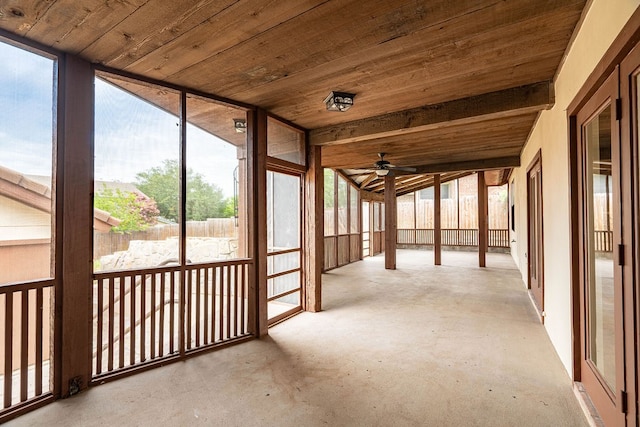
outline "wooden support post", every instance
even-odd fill
[[[86,389],[91,378],[92,342],[92,253],[93,214],[92,197],[93,189],[94,73],[90,63],[71,55],[66,55],[61,71],[60,104],[59,117],[64,123],[58,149],[62,151],[62,162],[58,164],[58,177],[56,198],[62,201],[62,232],[55,239],[62,239],[62,250],[64,255],[62,263],[62,289],[56,289],[56,321],[58,334],[54,351],[57,363],[56,371],[59,375],[56,386],[62,398]]]
[[[266,176],[267,136],[267,116],[265,111],[259,109],[247,112],[247,141],[249,146],[248,157],[248,173],[250,177],[249,181],[252,191],[249,197],[249,218],[253,225],[249,230],[249,243],[250,255],[254,260],[252,277],[249,284],[249,331],[258,337],[268,334],[267,294],[267,227],[266,220],[267,214],[266,191],[267,193]]]
[[[322,291],[322,273],[324,254],[324,175],[321,163],[321,147],[313,147],[309,148],[308,163],[309,167],[305,177],[305,247],[304,254],[305,276],[304,309],[313,312],[321,311]]]
[[[488,212],[487,187],[485,181],[484,171],[477,172],[477,183],[478,189],[477,193],[478,201],[478,241],[479,263],[479,267],[486,267],[486,253],[488,249]]]
[[[441,265],[441,177],[439,173],[434,176],[434,247],[434,265]]]
[[[395,270],[396,268],[396,251],[397,229],[397,213],[395,189],[395,178],[392,174],[388,174],[385,178],[385,189],[384,193],[385,203],[385,268]]]

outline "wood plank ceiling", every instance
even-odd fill
[[[471,171],[481,169],[509,168],[519,165],[519,155],[539,111],[553,106],[553,79],[587,0],[365,0],[301,0],[297,1],[255,0],[84,0],[4,0],[0,5],[0,29],[76,55],[98,64],[261,107],[310,131],[310,143],[322,146],[322,166],[343,169],[371,167],[379,152],[387,153],[386,159],[397,165],[417,167],[420,173]],[[355,93],[355,106],[345,113],[327,112],[322,102],[332,89]]]

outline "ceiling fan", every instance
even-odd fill
[[[415,172],[416,172],[416,168],[410,167],[404,167],[396,166],[392,164],[388,161],[383,159],[386,153],[378,153],[379,160],[374,163],[374,167],[375,167],[374,171],[378,177],[382,177],[388,175],[390,171]]]

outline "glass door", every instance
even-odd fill
[[[527,195],[528,199],[527,203],[528,207],[528,262],[529,288],[540,313],[542,313],[544,309],[543,276],[543,244],[542,221],[542,176],[541,159],[538,154],[533,162],[527,173],[528,187]]]
[[[268,244],[267,261],[267,307],[269,323],[274,323],[288,316],[301,309],[303,273],[302,268],[302,241],[301,237],[302,223],[302,176],[270,170],[267,173],[267,240]]]
[[[621,425],[624,421],[622,398],[625,388],[624,377],[623,312],[622,298],[623,286],[621,261],[616,249],[622,241],[620,214],[621,199],[620,188],[620,143],[616,113],[617,77],[612,75],[578,114],[578,122],[580,126],[581,188],[581,270],[582,342],[581,373],[582,381],[599,413],[606,425]]]

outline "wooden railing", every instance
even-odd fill
[[[354,262],[360,259],[362,255],[362,237],[360,233],[354,233],[350,234],[344,234],[336,236],[324,236],[324,261],[323,268],[325,271]]]
[[[188,352],[201,349],[247,335],[248,289],[248,271],[251,261],[244,259],[203,264],[192,264],[185,267],[171,266],[150,269],[95,273],[93,285],[93,373],[95,379],[156,361],[181,356]]]
[[[248,270],[249,264],[245,261],[229,261],[231,262],[196,265],[189,265],[187,269],[186,294],[186,311],[188,319],[186,323],[187,351],[224,342],[248,334]]]
[[[441,229],[441,241],[443,246],[478,246],[478,229]],[[434,245],[434,229],[397,229],[397,243],[403,245]],[[489,229],[489,247],[494,247],[509,248],[509,233],[507,229]]]
[[[4,415],[12,411],[16,411],[35,402],[53,398],[50,389],[50,368],[49,338],[51,311],[51,294],[54,284],[52,280],[40,281],[0,286],[0,320],[3,352],[0,352],[0,373],[0,399],[3,403],[0,415]]]

